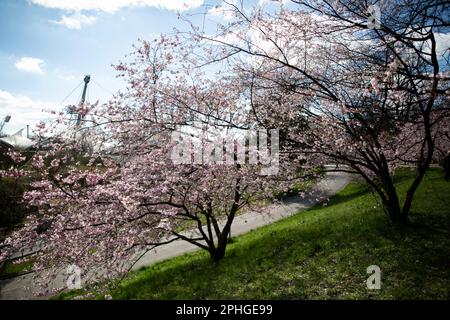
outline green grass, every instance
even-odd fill
[[[31,270],[34,262],[31,258],[30,260],[24,262],[18,263],[14,263],[10,261],[6,261],[4,265],[0,268],[0,279],[14,277]]]
[[[395,227],[390,224],[376,197],[362,184],[352,183],[331,199],[327,206],[319,205],[301,213],[235,238],[227,249],[226,257],[218,263],[211,262],[205,252],[199,251],[174,258],[140,270],[131,274],[116,288],[110,292],[114,299],[448,299],[450,274],[450,222],[450,183],[444,181],[441,171],[436,169],[429,172],[416,194],[408,227]],[[380,290],[368,290],[366,286],[366,268],[371,265],[378,265],[382,270]],[[397,174],[397,188],[403,193],[411,177],[411,171],[402,168]],[[70,292],[58,298],[70,298],[79,293]]]

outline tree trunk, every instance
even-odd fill
[[[228,243],[228,238],[231,232],[231,226],[234,219],[236,213],[239,207],[239,201],[241,196],[240,189],[240,184],[239,186],[240,179],[237,179],[235,191],[234,196],[234,200],[233,204],[230,209],[230,212],[227,218],[227,220],[221,232],[216,231],[217,241],[217,248],[214,243],[214,239],[210,239],[209,244],[209,251],[211,259],[216,262],[222,259],[225,255],[226,248]]]
[[[386,197],[383,204],[387,210],[390,217],[391,222],[395,225],[407,225],[407,214],[406,217],[401,209],[400,202],[398,196],[397,191],[391,178],[385,179],[385,186],[384,188],[386,193]]]
[[[391,222],[396,225],[405,224],[407,224],[407,220],[403,215],[398,199],[396,192],[395,194],[389,195],[389,197],[388,201],[385,205],[386,208],[390,217]]]
[[[224,245],[218,245],[218,247],[213,249],[214,250],[210,250],[210,258],[215,262],[217,262],[221,260],[225,255],[226,244]]]
[[[220,260],[225,256],[226,248],[228,243],[228,239],[231,229],[231,225],[234,215],[234,213],[232,217],[230,217],[221,233],[218,237],[217,245],[216,247],[213,240],[212,243],[212,247],[210,247],[209,251],[211,259],[216,262]]]

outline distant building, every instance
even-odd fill
[[[24,150],[31,148],[34,144],[34,142],[30,139],[22,135],[24,130],[25,129],[22,129],[12,135],[0,138],[0,142],[3,146],[8,145],[17,149]]]

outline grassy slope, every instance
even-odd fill
[[[16,264],[12,263],[11,261],[7,261],[5,264],[0,267],[0,280],[4,278],[9,278],[17,276],[28,271],[32,268],[33,264],[33,260],[29,260],[24,262]]]
[[[363,184],[351,184],[331,199],[327,206],[319,205],[305,212],[238,237],[229,245],[225,259],[217,264],[211,262],[204,251],[187,254],[143,269],[130,275],[111,295],[116,299],[329,299],[388,299],[429,298],[448,299],[450,275],[449,268],[450,246],[450,183],[445,182],[439,169],[429,173],[417,192],[411,215],[410,227],[397,229],[390,225],[375,196],[370,193]],[[366,267],[374,264],[380,266],[382,273],[382,290],[367,290],[365,283],[367,278]],[[410,173],[405,169],[397,173],[398,189],[404,191]]]

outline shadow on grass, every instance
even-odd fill
[[[358,186],[358,188],[352,192],[343,194],[342,192],[336,194],[331,197],[329,202],[327,204],[328,207],[335,205],[344,203],[355,199],[365,195],[371,193],[371,189],[367,187],[363,186]],[[318,204],[319,207],[322,204]]]

